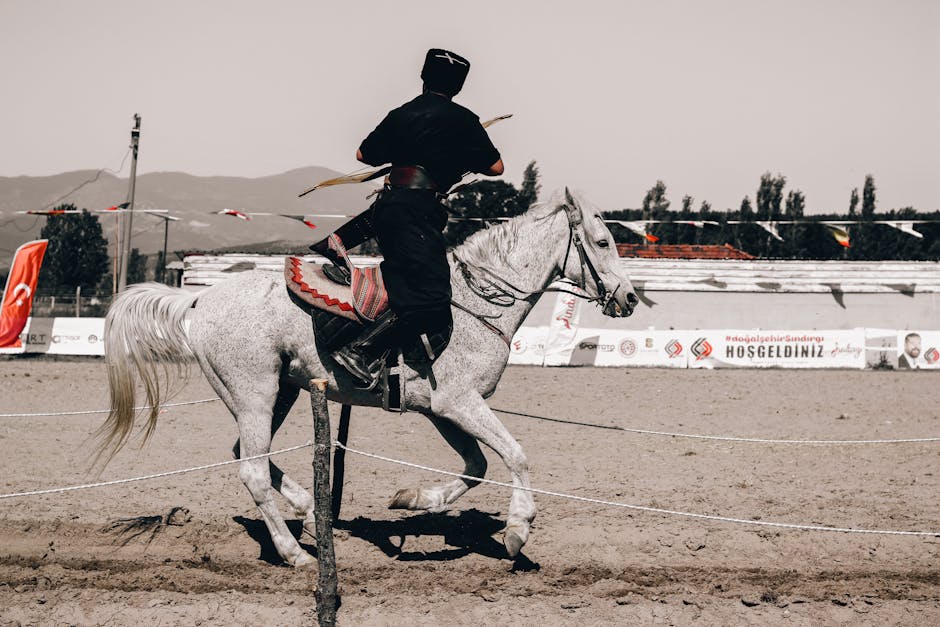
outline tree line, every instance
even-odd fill
[[[845,212],[805,216],[806,198],[799,189],[786,191],[786,177],[767,173],[761,176],[753,202],[747,194],[735,210],[713,210],[708,200],[696,204],[692,196],[684,196],[677,211],[672,206],[665,183],[659,180],[646,193],[639,208],[603,212],[606,219],[629,221],[651,221],[648,232],[665,244],[719,245],[727,244],[760,258],[875,260],[940,260],[940,212],[920,213],[910,207],[876,214],[877,192],[873,176],[866,176],[862,189],[851,191]],[[114,282],[113,269],[99,217],[83,209],[76,213],[49,216],[40,236],[50,241],[40,276],[40,293],[52,294],[81,287],[83,294],[110,297]],[[538,166],[534,160],[526,166],[520,187],[499,179],[480,180],[454,191],[445,203],[454,217],[464,219],[450,221],[445,234],[450,245],[457,245],[473,233],[486,227],[495,218],[507,218],[522,214],[539,198],[541,187]],[[148,269],[148,258],[134,247],[129,258],[128,284],[152,280],[163,281],[161,259],[157,259],[153,270]],[[823,222],[844,220],[858,221],[846,227],[852,242],[848,249],[839,245]],[[875,224],[875,220],[933,220],[915,227],[925,236],[920,239],[883,224]],[[640,243],[644,240],[630,230],[616,224],[608,225],[617,242]],[[778,231],[782,241],[771,236],[757,221],[800,220],[799,224],[779,224]],[[73,203],[59,205],[54,210],[79,211]],[[693,221],[718,223],[701,227],[687,223]],[[360,252],[378,252],[373,243]],[[737,220],[744,224],[728,224]]]

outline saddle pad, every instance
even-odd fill
[[[288,288],[305,303],[314,308],[323,310],[354,321],[373,321],[388,309],[388,296],[381,278],[381,271],[379,267],[357,268],[349,264],[352,269],[352,287],[333,282],[324,274],[320,265],[310,263],[297,257],[286,257],[285,262],[285,278]]]
[[[329,236],[328,246],[345,264],[351,270],[351,282],[354,306],[361,317],[372,322],[389,308],[388,295],[381,277],[381,269],[377,266],[361,268],[356,267],[349,258],[346,248],[338,234],[334,233]]]
[[[303,302],[313,308],[320,309],[341,317],[360,322],[354,304],[353,291],[351,287],[335,283],[326,277],[322,271],[321,266],[307,262],[297,257],[288,256],[285,260],[285,279],[288,289]]]

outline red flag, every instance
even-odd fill
[[[659,241],[660,239],[659,237],[650,233],[645,233],[644,236],[647,241],[651,243],[655,243]]]
[[[130,204],[129,202],[125,202],[118,205],[112,206],[105,209],[102,211],[116,211],[126,209]]]
[[[251,220],[250,216],[240,211],[226,208],[216,213],[223,215],[230,215],[246,221]]]
[[[21,347],[19,336],[23,330],[29,317],[38,280],[39,273],[48,240],[38,240],[22,245],[17,249],[0,306],[0,347]]]

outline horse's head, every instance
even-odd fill
[[[581,201],[566,188],[563,206],[567,216],[570,233],[569,242],[560,270],[565,278],[575,283],[600,305],[605,315],[613,317],[626,317],[631,315],[639,301],[628,277],[622,269],[613,238],[596,207]]]

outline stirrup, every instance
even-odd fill
[[[351,286],[352,281],[350,269],[344,265],[338,265],[330,263],[322,265],[322,271],[326,277],[335,283],[342,285]]]
[[[384,356],[367,365],[365,369],[362,367],[365,361],[360,355],[350,348],[346,347],[333,353],[331,357],[351,375],[366,387],[357,386],[357,388],[369,391],[374,390],[381,380],[382,368],[384,361]]]

